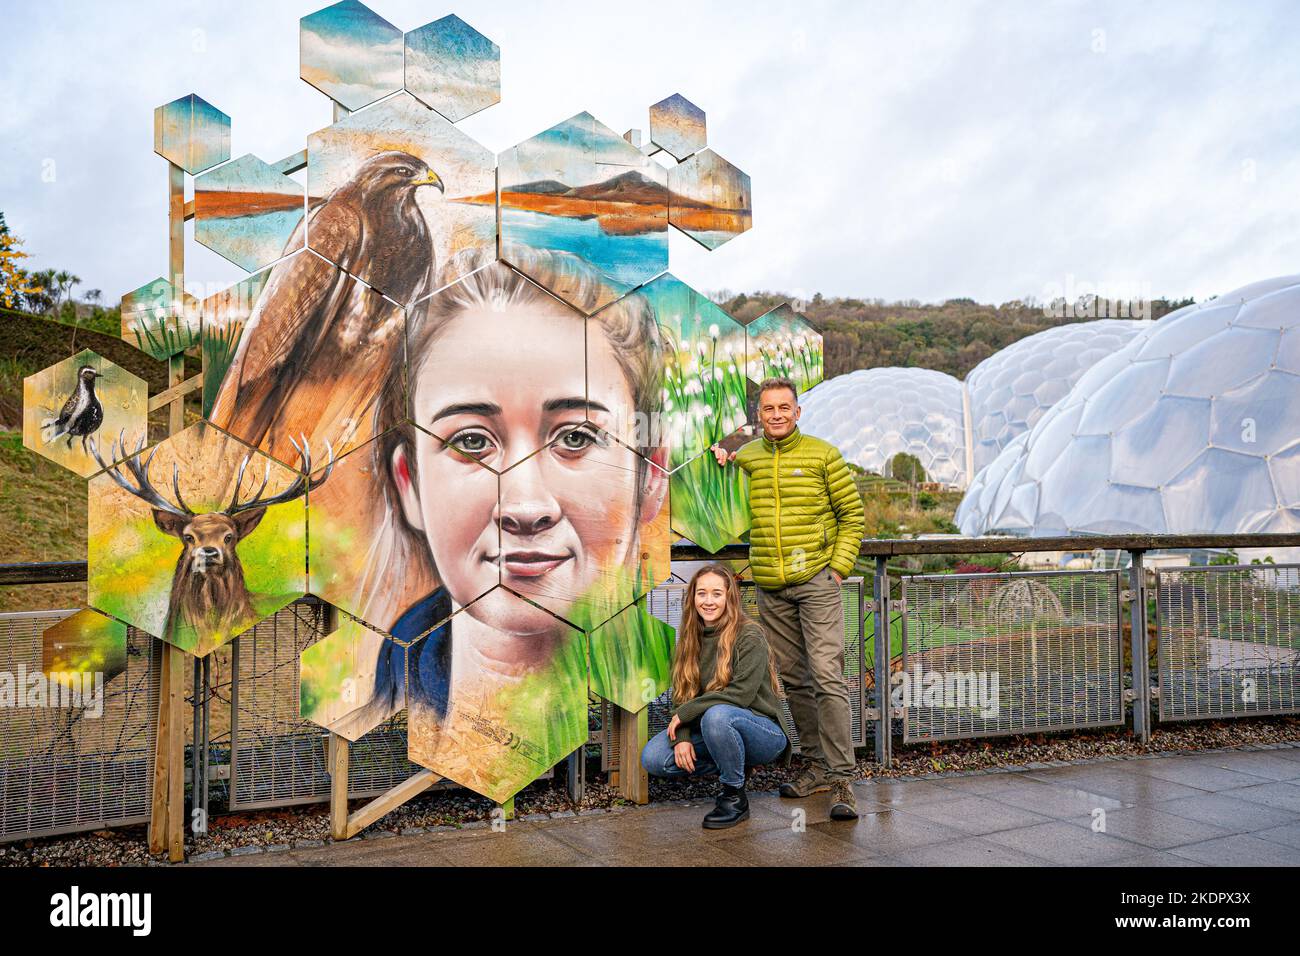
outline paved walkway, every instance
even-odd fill
[[[774,793],[751,794],[751,820],[727,831],[705,831],[699,823],[712,801],[660,805],[578,817],[509,822],[502,833],[487,828],[362,839],[321,847],[233,857],[205,864],[273,866],[664,865],[867,865],[1156,866],[1241,865],[1300,866],[1300,746],[1285,749],[1204,753],[914,780],[860,781],[855,787],[863,817],[858,822],[829,821],[826,793],[799,801],[783,800]]]

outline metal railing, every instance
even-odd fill
[[[1163,721],[1300,712],[1300,565],[1255,565],[1162,569],[1147,577],[1143,556],[1156,551],[1217,548],[1298,548],[1300,535],[1127,535],[1056,538],[967,538],[867,540],[860,549],[872,576],[845,581],[845,676],[853,689],[855,746],[873,745],[877,760],[889,760],[895,736],[905,743],[1120,725],[1129,714],[1137,737],[1149,739],[1153,701]],[[131,628],[129,671],[111,683],[104,717],[96,722],[57,708],[34,713],[0,707],[0,841],[147,820],[159,683],[157,641]],[[212,729],[190,753],[206,780],[228,780],[227,804],[232,810],[321,801],[329,795],[324,731],[297,717],[297,659],[303,649],[324,635],[323,604],[308,597],[251,630],[212,659],[217,680],[196,685],[195,725]],[[915,556],[1098,550],[1128,552],[1128,570],[970,574],[915,574],[890,565]],[[405,726],[400,716],[354,744],[351,779],[355,797],[380,792],[416,769],[405,758]],[[0,672],[40,670],[42,632],[69,611],[0,614]],[[987,691],[972,704],[970,683],[965,697],[928,699],[905,681],[930,674],[998,676],[997,710],[990,711]],[[84,581],[85,561],[0,566],[0,585]],[[676,581],[650,596],[650,610],[672,625],[680,620],[684,585]],[[717,555],[687,544],[673,547],[674,561],[745,559],[748,548],[733,545]],[[672,699],[668,693],[650,705],[651,733],[666,725]],[[609,758],[614,744],[597,707],[592,738]],[[745,586],[746,610],[756,615],[753,586]],[[1147,674],[1150,652],[1157,657],[1157,684]]]

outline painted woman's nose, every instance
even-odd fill
[[[501,496],[498,521],[502,530],[507,533],[524,536],[538,534],[555,526],[560,521],[560,507],[546,484],[541,468],[542,456],[538,455],[521,463],[503,474],[501,478]]]

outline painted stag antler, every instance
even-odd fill
[[[142,435],[134,451],[128,455],[123,429],[118,438],[110,445],[110,454],[113,459],[124,458],[123,462],[137,482],[134,486],[119,472],[120,465],[109,466],[100,456],[94,437],[89,437],[88,442],[93,456],[98,463],[120,487],[149,504],[152,508],[180,517],[194,517],[195,513],[185,503],[179,490],[179,465],[174,463],[172,487],[177,501],[173,504],[154,488],[149,477],[149,469],[160,446],[156,446],[141,464],[140,457],[146,443],[146,436]]]
[[[328,459],[325,471],[319,480],[311,481],[311,453],[306,436],[302,435],[302,446],[290,438],[290,443],[298,453],[301,463],[300,472],[283,492],[270,498],[263,499],[262,495],[269,481],[270,473],[269,459],[260,487],[250,500],[241,503],[240,493],[246,469],[252,457],[251,453],[243,459],[239,468],[233,496],[224,513],[231,516],[255,509],[264,509],[276,504],[285,503],[300,497],[309,490],[314,490],[323,485],[330,476],[335,460],[331,444],[326,441]]]
[[[101,457],[93,437],[89,438],[91,452],[97,462],[119,486],[156,509],[180,517],[193,517],[197,514],[185,503],[179,487],[179,463],[174,463],[172,488],[176,501],[175,505],[155,489],[149,477],[151,464],[160,446],[156,446],[141,463],[141,458],[147,439],[144,435],[129,455],[123,431],[109,448],[112,459],[124,458],[121,464],[109,466]],[[290,437],[290,443],[298,453],[301,463],[301,471],[286,490],[269,498],[261,498],[270,479],[271,463],[268,459],[263,479],[256,493],[249,500],[240,502],[240,490],[253,453],[246,454],[239,467],[233,497],[222,513],[230,516],[291,501],[323,485],[330,476],[335,463],[332,445],[326,440],[327,462],[324,474],[316,481],[311,480],[311,454],[309,444],[304,434],[301,445]],[[133,486],[118,470],[124,464],[137,483]]]

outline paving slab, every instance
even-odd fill
[[[1288,749],[1152,756],[1142,760],[1119,760],[973,775],[934,776],[923,779],[870,779],[854,784],[862,817],[855,821],[830,820],[828,793],[793,801],[768,792],[750,794],[751,818],[728,830],[705,830],[700,825],[713,800],[696,799],[628,809],[618,813],[560,813],[511,821],[502,831],[483,825],[458,829],[419,831],[269,852],[244,847],[217,859],[193,859],[191,865],[214,866],[841,866],[1300,866],[1300,760]],[[1093,830],[1099,810],[1104,811],[1105,831]]]

